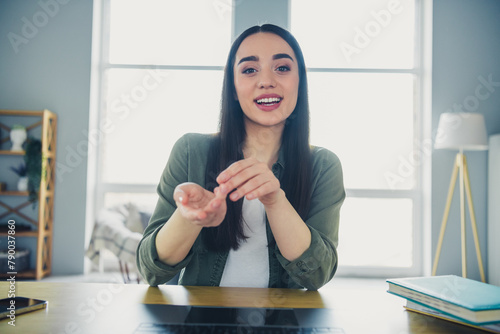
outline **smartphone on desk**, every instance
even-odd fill
[[[6,298],[0,300],[0,320],[6,318],[15,319],[15,317],[21,314],[32,311],[45,308],[47,307],[48,302],[44,300],[22,297],[16,297],[12,298]]]

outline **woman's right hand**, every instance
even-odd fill
[[[222,194],[217,187],[212,193],[195,183],[187,182],[177,186],[174,191],[173,197],[182,216],[195,225],[203,227],[214,227],[220,225],[224,219],[227,210],[226,203],[226,194]]]

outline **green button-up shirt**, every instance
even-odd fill
[[[156,249],[155,240],[158,232],[177,208],[172,194],[176,186],[185,182],[194,182],[205,188],[205,175],[211,135],[197,134],[186,134],[176,142],[173,148],[157,189],[159,197],[155,210],[138,248],[137,255],[137,266],[144,279],[152,286],[164,284],[180,272],[179,284],[198,286],[219,286],[228,254],[228,252],[209,252],[200,234],[185,259],[173,267],[161,262]],[[341,165],[338,157],[327,149],[316,147],[312,147],[312,194],[309,212],[305,221],[311,233],[311,245],[300,257],[293,261],[289,261],[282,256],[266,219],[268,245],[274,245],[268,247],[269,263],[269,288],[302,288],[317,290],[331,280],[337,268],[338,262],[337,251],[340,208],[345,198]],[[280,182],[286,165],[281,151],[277,161],[271,169]]]

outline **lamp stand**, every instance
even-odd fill
[[[482,282],[485,282],[485,276],[477,231],[477,227],[471,193],[469,176],[466,158],[461,149],[460,151],[456,156],[449,188],[448,195],[443,218],[432,271],[432,276],[436,275],[437,268],[441,251],[443,241],[447,223],[451,204],[458,174],[459,174],[460,202],[461,230],[461,246],[462,268],[462,276],[467,278],[466,234],[465,211],[465,196],[466,194],[467,198],[471,223],[480,273]],[[465,189],[465,195],[464,194],[464,187]]]

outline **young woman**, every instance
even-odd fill
[[[267,24],[249,28],[236,39],[231,48],[225,69],[222,97],[219,132],[214,135],[186,134],[175,144],[158,187],[159,201],[138,249],[137,264],[140,272],[150,285],[163,284],[180,272],[179,285],[197,285],[292,288],[318,289],[333,278],[338,262],[336,249],[338,241],[339,211],[345,197],[341,165],[336,155],[326,149],[309,146],[309,113],[305,64],[301,50],[295,38],[287,31],[274,25]]]

